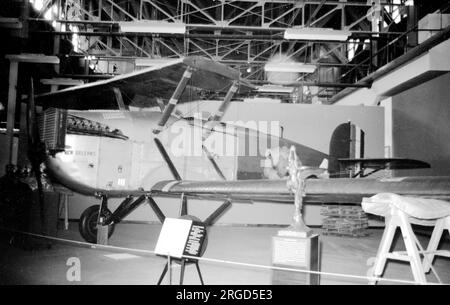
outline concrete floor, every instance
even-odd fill
[[[166,261],[161,257],[141,255],[131,258],[118,260],[105,256],[117,252],[112,252],[55,242],[50,250],[26,251],[10,246],[4,241],[0,243],[0,284],[156,284]],[[279,229],[264,227],[240,227],[219,226],[210,228],[208,247],[204,257],[254,264],[271,265],[271,239]],[[382,229],[371,229],[369,237],[359,238],[340,237],[321,235],[322,254],[321,261],[321,271],[365,276],[370,266],[370,258],[375,256],[382,233]],[[206,284],[271,284],[271,270],[208,262],[201,262],[200,266]],[[116,230],[109,243],[116,246],[150,250],[154,249],[161,225],[123,223],[116,226]],[[408,263],[389,262],[384,277],[409,280],[413,279]],[[79,258],[81,265],[81,282],[68,282],[66,275],[70,267],[65,265],[70,257]],[[443,282],[450,283],[450,260],[445,258],[437,258],[434,264]],[[367,284],[364,280],[326,276],[321,276],[321,284]],[[71,223],[68,231],[58,231],[58,237],[68,239],[82,241],[77,229],[78,223]],[[185,276],[184,284],[199,284],[199,280],[194,266],[187,266]],[[173,271],[173,278],[177,283],[180,267],[176,266]],[[424,235],[418,235],[421,242],[426,245],[428,237]],[[450,249],[448,238],[442,243],[441,248]],[[396,250],[403,249],[403,243],[398,239]],[[435,281],[435,277],[429,274],[428,281]],[[314,230],[320,234],[319,229]]]

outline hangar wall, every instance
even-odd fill
[[[366,132],[366,157],[382,157],[384,153],[384,109],[380,107],[354,106],[338,106],[291,104],[256,103],[249,102],[241,103],[231,103],[223,121],[280,121],[280,125],[284,127],[284,137],[309,146],[324,152],[328,153],[331,134],[336,126],[349,120],[355,123]],[[283,205],[266,203],[244,204],[235,203],[217,222],[221,223],[246,224],[289,224],[293,214],[293,205]],[[97,199],[76,195],[69,200],[69,217],[77,220],[84,209],[91,205],[99,203]],[[206,218],[221,202],[215,202],[189,200],[189,213],[197,216],[202,219]],[[215,112],[221,102],[201,101],[202,102],[181,105],[178,109],[185,114],[193,114],[200,111]],[[158,221],[149,206],[141,206],[125,219],[129,221]],[[177,217],[179,209],[179,200],[163,198],[156,198],[163,212],[170,217]],[[306,222],[311,225],[321,225],[320,206],[306,206],[305,211]],[[118,204],[118,200],[110,200],[110,205],[113,210]]]
[[[449,89],[450,83],[450,73],[447,73],[392,97],[393,135],[393,155],[397,157],[407,157],[419,159],[429,162],[431,165],[431,169],[418,170],[398,171],[394,174],[398,176],[413,175],[435,175],[439,176],[450,175],[450,119],[450,93]]]

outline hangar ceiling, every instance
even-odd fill
[[[122,73],[136,68],[137,59],[162,59],[196,55],[204,56],[224,63],[240,70],[242,77],[260,87],[269,83],[264,66],[271,58],[282,56],[296,62],[316,65],[315,73],[299,73],[287,83],[293,88],[295,102],[320,102],[325,103],[343,89],[349,87],[362,87],[370,85],[357,82],[380,67],[402,55],[409,49],[417,45],[417,7],[412,0],[325,1],[320,0],[108,0],[30,0],[37,12],[31,22],[52,22],[53,28],[33,27],[30,33],[55,37],[54,53],[62,53],[63,41],[71,41],[73,45],[66,57],[85,59],[92,70],[90,77],[105,77],[105,74]],[[321,38],[313,39],[284,39],[285,30],[296,27],[313,28],[326,28],[349,31],[349,37],[344,41],[332,41]],[[183,25],[182,33],[151,33],[142,31],[130,32],[123,31],[121,24],[138,24],[144,21],[157,21],[161,25]],[[60,75],[76,77],[73,72],[62,69]],[[118,61],[130,63],[118,65]]]

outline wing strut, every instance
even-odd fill
[[[154,139],[158,149],[162,156],[164,160],[168,166],[172,174],[176,180],[182,180],[175,166],[169,156],[167,152],[162,144],[159,139],[155,138]]]
[[[239,82],[234,80],[226,95],[223,101],[215,115],[210,119],[206,122],[204,131],[203,136],[203,141],[205,141],[210,135],[216,126],[222,119],[227,110],[232,98],[234,94],[239,88]],[[209,151],[204,144],[202,146],[203,150],[219,176],[224,180],[226,180],[225,176]]]
[[[207,123],[208,124],[203,136],[203,140],[207,139],[215,127],[222,119],[227,110],[232,98],[239,87],[239,82],[234,80],[226,95],[223,101],[215,115],[214,115],[211,120],[210,118]]]
[[[174,110],[179,100],[179,99],[192,75],[194,68],[190,67],[188,67],[185,71],[181,79],[172,95],[172,96],[169,101],[169,102],[165,108],[161,118],[157,125],[158,125],[153,131],[154,134],[157,134],[162,131],[170,116]]]
[[[188,215],[188,208],[187,203],[188,205],[187,198],[184,193],[182,193],[181,198],[181,207],[180,209],[179,216],[183,216]]]
[[[165,106],[165,105],[162,99],[160,98],[156,98],[157,103],[162,113],[164,112]]]
[[[224,180],[226,180],[226,178],[220,168],[216,161],[215,161],[213,156],[209,150],[203,145],[202,146],[203,150],[207,157],[209,161],[210,161],[214,168],[217,174]]]
[[[124,110],[128,111],[129,110],[128,106],[124,103],[122,94],[119,88],[115,87],[113,87],[113,89],[115,96],[118,107],[120,110]]]
[[[231,206],[231,202],[230,200],[226,200],[223,204],[216,209],[208,218],[204,221],[205,225],[210,226],[215,222],[215,220],[219,218],[224,212],[226,210]]]
[[[157,204],[151,196],[147,196],[147,199],[150,206],[153,210],[160,221],[162,223],[164,223],[165,218],[166,218],[164,214],[160,209]]]

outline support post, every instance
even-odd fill
[[[10,164],[15,164],[16,161],[13,155],[14,126],[15,122],[15,112],[16,104],[17,90],[16,85],[17,87],[18,67],[18,62],[14,60],[10,61],[9,78],[8,100],[7,119],[7,132],[6,130],[7,138],[7,159]]]
[[[378,251],[377,250],[376,260],[373,269],[373,277],[379,277],[383,274],[387,259],[388,254],[395,234],[397,226],[396,222],[397,218],[393,219],[390,217],[386,217],[385,222],[385,227]],[[377,281],[370,281],[369,284],[375,285]]]
[[[184,276],[186,264],[186,259],[182,259],[181,262],[180,279],[179,285],[183,285]]]
[[[168,258],[168,263],[167,261],[168,269],[168,273],[169,271],[168,278],[168,284],[171,285],[172,283],[172,264],[171,257],[170,255],[166,258]]]
[[[447,220],[450,224],[450,218],[442,218],[437,220],[430,239],[427,249],[427,253],[425,256],[424,262],[424,266],[423,268],[425,273],[428,273],[431,269],[432,264],[441,238],[443,234],[445,229],[446,229],[445,224]],[[447,228],[450,232],[450,225]]]
[[[64,227],[66,231],[69,229],[69,223],[68,206],[68,195],[66,194],[63,195],[64,201]]]
[[[158,279],[157,285],[160,285],[164,277],[167,272],[168,268],[168,263],[166,263],[162,273],[160,276],[159,281]]]

